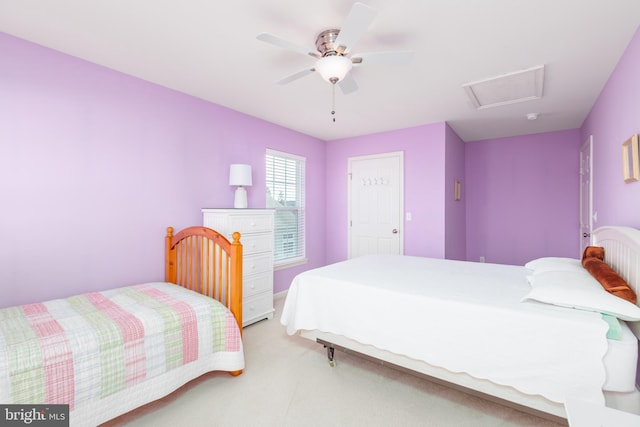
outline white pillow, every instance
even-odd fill
[[[580,272],[570,271],[548,271],[530,276],[530,281],[532,289],[521,301],[531,300],[559,306],[597,312],[612,315],[622,320],[635,321],[640,321],[640,307],[609,293],[589,274],[585,275]]]
[[[528,262],[524,265],[527,269],[533,270],[534,274],[546,271],[573,271],[584,270],[580,259],[560,257],[543,257]]]

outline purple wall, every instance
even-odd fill
[[[544,256],[556,256],[579,257],[579,157],[580,137],[579,130],[564,131],[466,143],[467,249],[467,260],[477,261],[484,255],[486,262],[521,265],[534,258]]]
[[[2,150],[0,173],[0,236],[0,307],[63,296],[76,293],[163,279],[163,240],[166,226],[182,227],[201,223],[201,207],[232,207],[234,189],[227,184],[229,163],[240,162],[252,164],[254,173],[254,186],[248,189],[250,207],[264,207],[264,155],[266,147],[290,152],[307,158],[307,217],[309,246],[307,266],[275,272],[275,292],[288,288],[292,276],[303,269],[324,265],[324,223],[325,142],[141,80],[0,33],[0,142]]]
[[[348,253],[347,228],[348,214],[347,174],[349,157],[368,155],[400,151],[404,151],[404,212],[412,212],[412,221],[404,221],[404,254],[409,255],[427,256],[443,258],[445,250],[445,212],[443,207],[445,170],[445,122],[370,135],[331,141],[326,144],[326,213],[327,227],[326,231],[327,263],[336,262],[346,259]]]
[[[621,147],[622,143],[640,130],[640,29],[633,38],[590,112],[581,129],[582,141],[593,135],[593,206],[597,216],[595,227],[606,225],[623,225],[640,228],[640,182],[624,183],[622,176]]]
[[[297,272],[347,258],[347,158],[396,151],[405,152],[405,212],[412,212],[412,221],[404,222],[404,254],[476,260],[482,255],[489,262],[520,264],[540,255],[577,256],[578,249],[579,145],[592,133],[594,137],[594,205],[599,217],[597,225],[620,224],[640,227],[640,183],[623,184],[621,173],[620,149],[622,142],[640,130],[640,35],[636,34],[581,129],[468,143],[464,144],[447,124],[441,123],[324,143],[314,138],[230,110],[0,33],[0,145],[3,155],[0,170],[0,234],[0,307],[163,278],[163,231],[168,224],[178,228],[201,222],[201,207],[231,207],[234,189],[226,185],[229,163],[249,162],[254,168],[254,186],[248,191],[250,207],[264,206],[264,152],[267,147],[307,157],[307,265],[275,272],[275,292],[286,290]],[[462,181],[462,201],[453,203],[453,179]]]
[[[465,151],[465,144],[455,132],[447,125],[445,130],[446,134],[445,176],[444,189],[445,219],[445,258],[449,259],[466,260],[466,195],[463,195],[466,190]],[[461,182],[461,198],[458,202],[454,200],[454,181],[457,180]]]

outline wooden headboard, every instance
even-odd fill
[[[240,241],[240,233],[236,232],[232,234],[233,242],[229,241],[225,236],[210,228],[199,226],[192,226],[184,229],[175,234],[173,227],[168,227],[165,242],[165,281],[170,282],[220,301],[233,313],[240,329],[242,332],[242,245]]]

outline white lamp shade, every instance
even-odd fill
[[[251,166],[246,164],[233,164],[230,166],[229,181],[229,185],[234,186],[252,186],[252,179]]]
[[[351,69],[352,67],[352,63],[350,59],[346,57],[338,55],[328,56],[321,58],[316,62],[315,67],[324,80],[333,83],[342,80]],[[336,81],[331,81],[333,79]]]

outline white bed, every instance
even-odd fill
[[[290,334],[296,333],[325,345],[331,358],[335,348],[380,360],[384,363],[495,398],[506,404],[556,419],[566,417],[563,402],[569,397],[598,404],[605,404],[604,389],[607,405],[633,410],[628,406],[640,401],[640,395],[635,388],[635,377],[638,354],[638,324],[620,321],[619,335],[615,341],[607,338],[608,326],[600,313],[555,306],[523,298],[533,294],[529,278],[533,271],[524,267],[474,263],[401,256],[368,256],[354,259],[302,273],[294,279],[287,296],[281,320]],[[640,287],[640,231],[622,227],[603,227],[594,232],[594,244],[605,247],[606,261],[638,291]],[[632,307],[631,315],[635,315],[637,307],[622,301]]]

